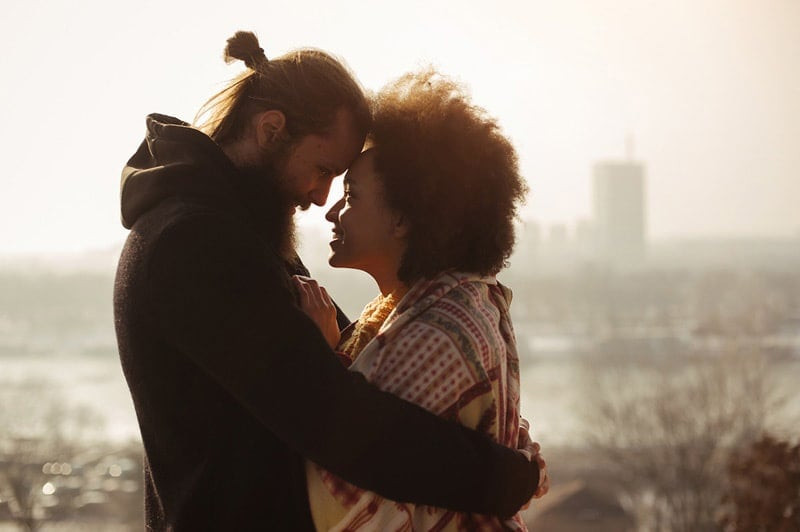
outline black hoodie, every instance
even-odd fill
[[[122,172],[122,224],[131,230],[119,262],[114,295],[115,321],[121,361],[137,413],[145,451],[146,525],[154,530],[312,530],[301,457],[307,457],[346,480],[391,499],[509,517],[531,496],[538,482],[538,469],[520,454],[369,385],[361,375],[343,368],[316,327],[295,304],[285,263],[276,251],[283,226],[275,214],[283,211],[267,180],[238,171],[211,138],[172,117],[149,115],[145,140]]]

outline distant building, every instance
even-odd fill
[[[591,221],[586,219],[582,219],[577,221],[574,234],[574,245],[577,256],[580,260],[585,260],[594,258],[595,248],[595,242],[594,227]]]
[[[603,161],[595,164],[593,170],[593,190],[594,236],[597,256],[601,260],[620,267],[634,267],[642,263],[645,257],[645,200],[644,165],[633,161]]]
[[[569,238],[567,226],[566,224],[558,223],[559,224],[554,224],[549,227],[548,239],[547,244],[561,252],[565,250],[569,242]]]
[[[539,223],[534,221],[530,221],[525,224],[525,229],[528,239],[529,244],[535,248],[537,248],[540,246],[542,238],[542,229]]]
[[[517,242],[515,247],[518,250],[522,248],[527,252],[534,253],[538,250],[542,242],[542,227],[535,221],[529,220],[523,222],[515,227]]]

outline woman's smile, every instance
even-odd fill
[[[334,225],[331,232],[332,236],[331,242],[330,240],[329,245],[333,246],[335,244],[342,244],[344,241],[344,235],[342,230]]]

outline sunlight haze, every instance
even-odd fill
[[[5,3],[0,29],[3,119],[0,131],[5,166],[0,187],[0,254],[72,251],[117,245],[127,236],[119,222],[118,192],[120,171],[143,137],[145,114],[159,112],[191,121],[202,103],[244,68],[240,63],[225,66],[221,56],[226,39],[239,29],[255,31],[269,58],[304,45],[322,48],[344,59],[367,89],[374,90],[406,71],[430,64],[469,86],[475,102],[496,117],[515,145],[532,194],[522,216],[545,225],[591,218],[591,166],[598,160],[626,158],[626,139],[632,139],[633,157],[646,165],[647,230],[649,237],[750,236],[781,237],[800,235],[800,68],[800,2],[791,0],[658,2],[628,1],[493,2],[243,2],[147,1],[124,4],[97,1],[53,2],[11,0]],[[303,223],[324,225],[322,208],[303,214]]]

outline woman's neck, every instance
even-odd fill
[[[390,246],[381,253],[380,260],[373,260],[368,263],[363,263],[359,269],[369,274],[376,281],[381,295],[385,297],[391,294],[402,295],[409,289],[398,277],[398,272],[402,262],[402,258],[405,248],[399,244],[394,247]]]
[[[397,268],[387,268],[386,271],[374,271],[366,272],[371,275],[378,285],[380,292],[384,297],[393,294],[404,294],[408,288],[397,276]]]
[[[404,294],[409,290],[405,283],[395,278],[392,282],[378,282],[379,289],[383,297],[385,297],[391,294],[396,296]]]

